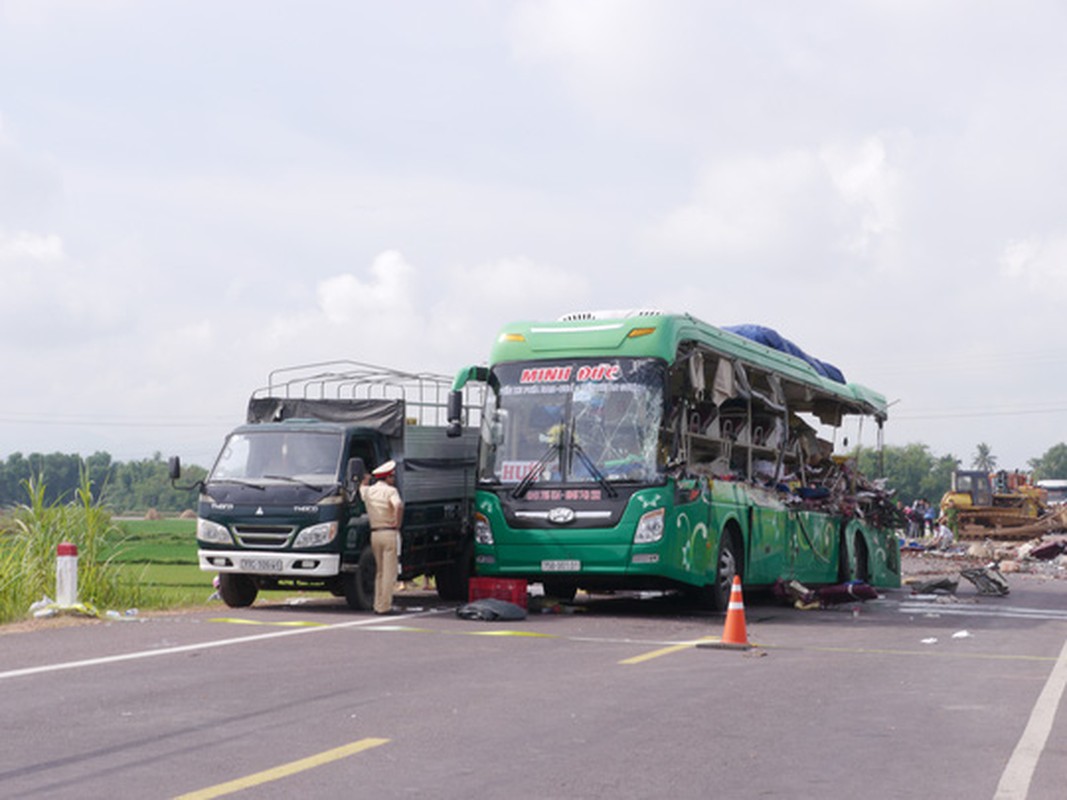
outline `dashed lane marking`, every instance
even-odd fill
[[[330,623],[325,623],[310,621],[281,621],[277,622],[253,620],[238,618],[212,618],[207,620],[208,622],[255,626],[292,627],[329,627]]]
[[[689,649],[694,648],[700,643],[720,641],[720,637],[713,637],[709,636],[695,640],[672,645],[625,659],[618,662],[621,665],[630,665],[642,663],[652,659]]]
[[[287,777],[388,743],[390,739],[380,738],[366,738],[340,747],[227,782],[179,796],[176,800],[209,800]]]

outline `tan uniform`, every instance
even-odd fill
[[[371,546],[376,563],[374,612],[387,613],[391,608],[398,567],[398,548],[400,516],[402,512],[402,501],[398,490],[382,479],[375,484],[360,486],[360,494],[366,506],[371,526]]]

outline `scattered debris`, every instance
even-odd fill
[[[457,608],[456,613],[459,618],[485,621],[508,620],[518,620],[525,619],[527,615],[526,610],[520,606],[510,602],[489,597],[476,600]]]
[[[801,610],[809,610],[828,607],[852,602],[878,599],[879,595],[874,588],[862,581],[852,581],[812,590],[795,580],[786,582],[780,579],[773,586],[772,591],[775,597]]]
[[[960,580],[947,577],[940,577],[911,585],[913,594],[937,594],[942,593],[955,594]]]
[[[995,563],[979,569],[966,569],[961,571],[961,577],[965,578],[976,586],[980,595],[993,596],[1006,596],[1010,591],[1010,587]]]

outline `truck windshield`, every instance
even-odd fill
[[[483,482],[527,485],[531,482],[593,483],[630,481],[651,482],[662,479],[662,464],[657,461],[658,432],[662,419],[665,367],[658,359],[623,359],[509,363],[496,366],[491,377],[481,432],[479,476]]]
[[[262,430],[234,432],[228,437],[214,466],[209,480],[253,481],[260,483],[275,481],[295,481],[315,485],[327,485],[337,482],[342,451],[342,435],[335,431],[312,432],[272,430],[266,427]]]

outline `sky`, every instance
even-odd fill
[[[891,402],[886,444],[922,443],[969,466],[980,442],[988,445],[1001,468],[1021,468],[1067,438],[1067,344],[1062,334],[1067,302],[1067,53],[1067,6],[1037,1],[876,0],[735,2],[710,0],[307,0],[0,0],[0,459],[15,453],[108,453],[120,461],[171,455],[209,467],[226,431],[243,420],[248,397],[276,367],[338,359],[446,374],[486,360],[497,331],[511,320],[548,320],[578,310],[652,307],[691,314],[715,325],[766,324]]]

